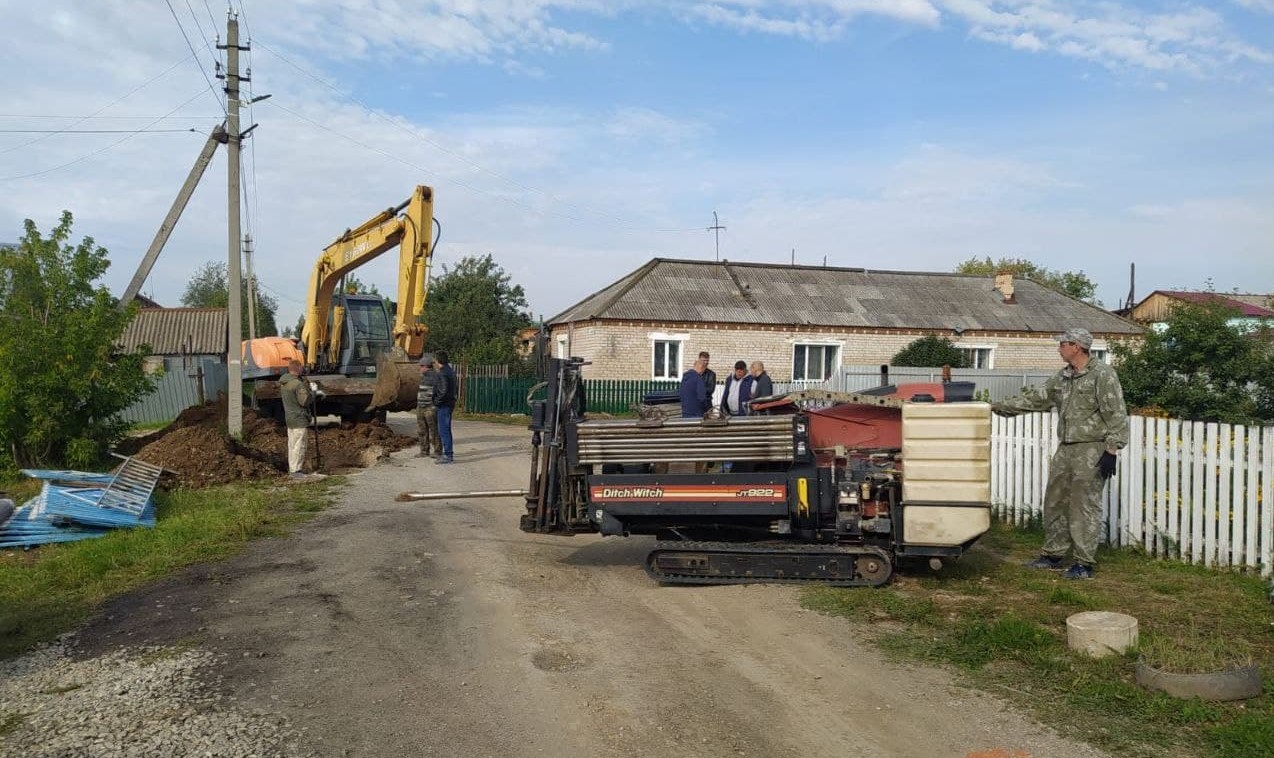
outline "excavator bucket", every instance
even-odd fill
[[[377,411],[406,411],[415,409],[420,374],[418,361],[409,358],[401,348],[394,347],[378,354],[376,362],[377,379],[376,384],[368,410]]]

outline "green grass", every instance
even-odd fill
[[[200,490],[182,490],[157,494],[157,526],[153,529],[116,530],[100,538],[71,543],[47,545],[28,551],[10,549],[0,550],[0,658],[12,656],[74,628],[104,601],[193,564],[224,558],[242,549],[252,539],[283,534],[287,528],[327,505],[339,476],[301,485],[245,483]]]
[[[971,553],[934,574],[911,571],[880,590],[809,588],[802,593],[805,606],[862,622],[867,636],[893,657],[950,666],[967,682],[1015,702],[1061,732],[1122,755],[1233,758],[1274,754],[1274,689],[1267,684],[1265,695],[1239,704],[1179,700],[1140,688],[1132,676],[1138,655],[1181,671],[1255,661],[1268,677],[1274,673],[1274,619],[1265,582],[1256,577],[1154,559],[1131,551],[1102,552],[1095,581],[1070,583],[1055,573],[1024,568],[1021,564],[1038,554],[1042,540],[1039,530],[1015,530],[998,524]],[[1065,619],[1087,609],[1129,613],[1138,619],[1142,650],[1094,661],[1067,648]]]

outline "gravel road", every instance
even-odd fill
[[[943,758],[1101,756],[1090,747],[1065,740],[995,698],[960,687],[944,671],[891,664],[858,639],[853,623],[800,609],[797,589],[781,586],[660,587],[640,569],[646,539],[529,536],[516,529],[522,503],[514,499],[396,503],[398,492],[525,487],[529,435],[520,427],[458,422],[456,464],[444,467],[397,452],[389,462],[351,477],[338,504],[288,537],[262,541],[231,561],[204,565],[112,603],[70,642],[0,667],[0,754],[8,756],[588,756],[846,756]],[[414,418],[402,414],[391,421],[403,433],[414,432]]]

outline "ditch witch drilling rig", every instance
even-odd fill
[[[662,583],[715,584],[766,582],[810,582],[844,586],[875,586],[887,583],[899,561],[926,558],[934,569],[967,550],[990,526],[990,406],[973,400],[972,383],[888,385],[857,394],[810,392],[754,399],[754,415],[686,420],[645,413],[639,419],[587,419],[581,359],[544,358],[542,368],[546,398],[531,401],[532,458],[527,507],[520,524],[523,531],[554,534],[655,535],[659,540],[646,558],[646,573]]]

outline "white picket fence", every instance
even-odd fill
[[[1120,455],[1118,471],[1103,492],[1103,542],[1116,547],[1140,545],[1150,554],[1207,566],[1257,568],[1265,577],[1274,574],[1274,426],[1246,426],[1133,416],[1130,420],[1130,443]],[[992,501],[1000,518],[1018,526],[1040,518],[1050,459],[1056,448],[1056,414],[1037,413],[1008,418],[992,417]]]

